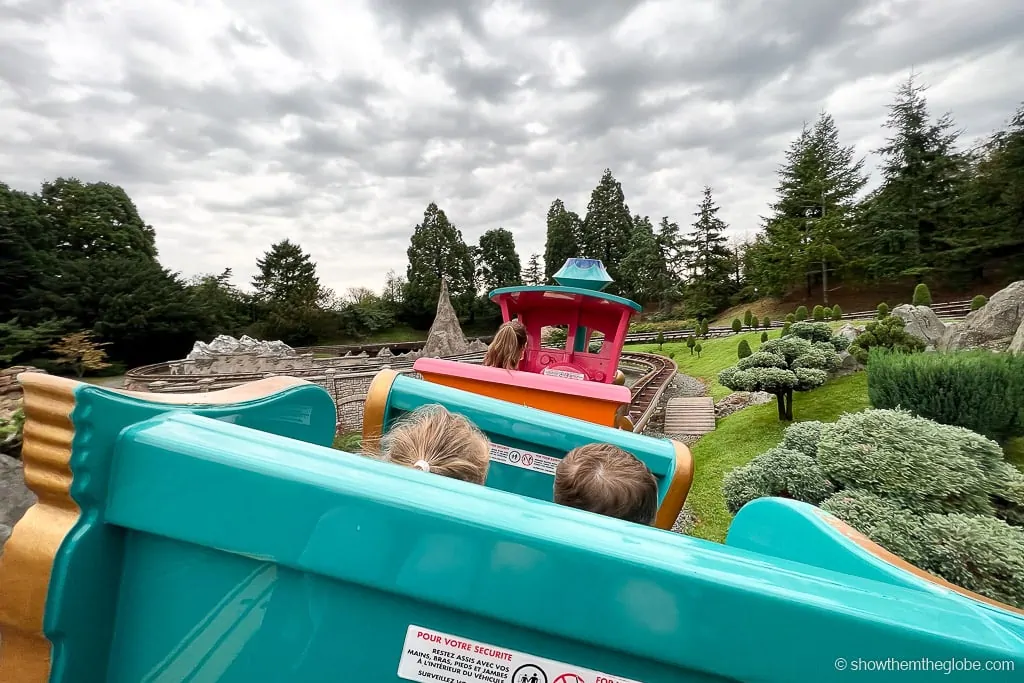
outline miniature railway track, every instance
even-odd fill
[[[646,427],[655,413],[662,395],[679,370],[672,359],[654,354],[634,352],[622,352],[621,363],[628,365],[640,365],[648,367],[648,371],[631,386],[632,400],[629,411],[629,415],[634,425],[634,432],[642,432]]]

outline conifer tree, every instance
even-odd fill
[[[547,216],[547,231],[544,258],[544,282],[553,283],[553,276],[564,264],[567,259],[585,256],[581,249],[580,238],[582,230],[582,223],[578,215],[574,212],[567,210],[561,199],[555,199],[550,206]]]
[[[629,251],[620,263],[622,281],[620,285],[620,293],[639,302],[645,303],[660,300],[668,286],[667,268],[649,218],[636,215],[633,220],[632,237]]]
[[[706,186],[703,198],[695,215],[696,219],[688,239],[693,246],[693,256],[691,264],[692,276],[687,285],[687,308],[689,313],[695,315],[709,315],[725,307],[734,288],[730,276],[732,272],[731,255],[727,247],[727,238],[724,233],[728,226],[716,215],[720,209],[714,201],[711,188]]]
[[[601,259],[614,282],[607,288],[609,292],[620,291],[619,283],[622,278],[620,263],[629,251],[633,220],[625,200],[621,185],[614,177],[609,169],[605,169],[600,182],[592,192],[579,241],[581,257]]]
[[[523,271],[522,278],[524,284],[531,286],[536,286],[542,284],[544,280],[544,273],[539,260],[539,254],[535,253],[530,256],[526,269]]]
[[[512,233],[502,228],[498,228],[487,231],[481,235],[478,247],[475,252],[477,263],[477,278],[485,293],[503,287],[522,285],[522,269]]]
[[[921,277],[937,266],[946,262],[947,252],[955,251],[963,224],[960,198],[965,186],[967,159],[956,148],[959,134],[949,113],[933,121],[929,113],[923,88],[912,75],[899,88],[885,124],[890,133],[885,145],[880,149],[882,184],[865,202],[864,231],[860,249],[862,270],[873,279],[891,279],[903,276]]]
[[[445,213],[432,201],[425,210],[422,222],[415,227],[407,253],[408,262],[404,301],[408,316],[417,326],[429,326],[436,311],[442,277],[446,280],[452,303],[458,313],[463,314],[470,312],[476,292],[473,260],[471,251],[464,241],[460,230],[450,223]]]

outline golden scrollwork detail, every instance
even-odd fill
[[[22,453],[26,484],[38,499],[15,526],[0,556],[0,683],[45,683],[49,679],[51,660],[51,644],[43,632],[43,621],[52,568],[57,551],[79,517],[79,508],[69,495],[73,475],[69,466],[75,429],[71,417],[75,404],[76,381],[39,373],[24,373],[18,377],[24,389],[25,420]]]

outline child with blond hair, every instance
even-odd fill
[[[496,333],[485,355],[484,366],[513,370],[517,369],[524,355],[527,342],[527,335],[526,328],[517,320],[512,320],[502,324]]]
[[[483,485],[487,477],[490,455],[490,444],[485,435],[464,416],[452,413],[440,405],[431,404],[422,406],[402,417],[398,422],[380,441],[380,451],[382,458],[397,464],[451,478]]]
[[[645,464],[629,452],[610,444],[596,443],[574,448],[556,466],[553,498],[556,503],[611,517],[646,525],[653,525],[656,516],[658,503],[657,481]]]

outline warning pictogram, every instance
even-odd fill
[[[521,461],[524,467],[531,467],[533,463],[533,458],[532,454],[528,453],[523,453]]]
[[[573,673],[566,673],[557,677],[554,681],[554,683],[586,683],[585,679],[578,675]]]
[[[509,461],[514,464],[520,462],[521,456],[520,452],[515,450],[509,451],[508,457]]]
[[[521,666],[514,672],[511,683],[548,683],[547,675],[541,668],[533,664],[526,664]]]

